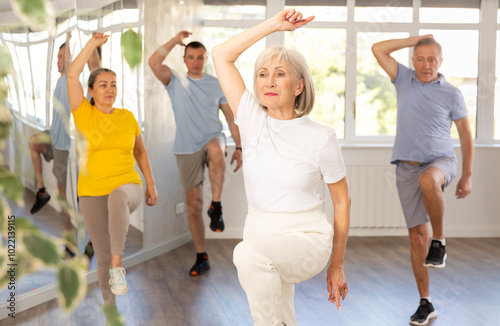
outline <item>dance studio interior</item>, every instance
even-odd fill
[[[10,183],[2,183],[3,218],[25,219],[64,250],[62,236],[65,230],[57,180],[52,171],[54,161],[41,160],[44,183],[52,198],[37,214],[30,214],[38,188],[30,150],[30,135],[50,129],[53,119],[53,92],[59,77],[57,53],[65,41],[73,61],[96,32],[110,36],[102,48],[102,66],[115,71],[117,94],[114,107],[130,110],[138,123],[148,153],[158,195],[157,205],[149,206],[143,201],[130,217],[123,261],[129,288],[127,294],[116,296],[116,311],[105,310],[97,281],[96,258],[91,258],[76,279],[84,280],[73,295],[75,299],[68,309],[61,293],[61,268],[71,268],[83,260],[65,257],[53,266],[33,259],[28,274],[2,260],[2,271],[11,277],[0,288],[0,325],[90,325],[241,326],[260,325],[252,315],[233,260],[233,249],[242,240],[248,208],[243,171],[245,167],[245,149],[243,145],[243,168],[236,171],[231,159],[237,147],[222,111],[219,115],[226,138],[226,167],[221,201],[225,226],[224,232],[212,232],[208,213],[212,195],[207,168],[205,172],[202,215],[211,268],[205,275],[193,276],[188,273],[196,253],[188,219],[188,206],[173,150],[176,133],[176,120],[168,92],[148,64],[149,57],[182,30],[191,32],[184,42],[199,41],[205,45],[207,57],[205,73],[217,77],[211,52],[215,46],[291,7],[315,19],[296,30],[274,33],[254,43],[235,62],[247,89],[253,92],[254,61],[267,47],[278,46],[299,50],[306,59],[314,81],[315,103],[309,119],[334,129],[342,153],[351,202],[349,229],[343,268],[349,289],[340,310],[328,300],[327,267],[319,274],[295,285],[295,316],[297,325],[314,326],[406,325],[420,298],[412,268],[409,233],[398,194],[395,165],[390,162],[397,129],[398,112],[396,88],[371,51],[373,45],[381,41],[430,34],[442,47],[442,62],[438,72],[462,94],[473,143],[472,190],[466,198],[457,198],[456,189],[462,175],[463,161],[460,133],[452,123],[450,133],[458,166],[456,176],[444,190],[443,226],[447,253],[446,268],[429,268],[430,297],[438,315],[424,325],[443,326],[498,325],[500,318],[500,51],[500,0],[87,0],[0,0],[0,48],[10,55],[12,70],[2,75],[0,104],[2,124],[1,166],[17,179],[23,190],[17,201],[8,197]],[[76,257],[81,257],[89,238],[79,212],[78,183],[81,162],[78,153],[80,144],[72,117],[69,124],[70,143],[65,194],[73,228],[77,230]],[[183,46],[175,46],[163,63],[187,83]],[[334,208],[327,183],[322,182],[318,193],[329,221],[333,226]],[[411,46],[392,53],[397,62],[413,69]],[[45,25],[36,27],[26,11],[45,5]],[[122,35],[131,30],[138,37],[139,47],[131,49],[124,45]],[[1,234],[3,257],[13,257],[8,234]],[[16,228],[17,259],[32,259],[20,255],[24,230]],[[90,70],[86,65],[79,78],[86,94]],[[132,68],[126,50],[140,56]],[[430,150],[428,142],[417,142],[422,152]]]

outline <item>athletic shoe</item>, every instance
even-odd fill
[[[437,313],[434,309],[432,303],[430,303],[427,299],[423,298],[420,300],[420,304],[417,310],[411,317],[409,323],[413,325],[427,325],[430,319],[435,318],[437,317]]]
[[[446,264],[445,261],[447,257],[446,253],[445,246],[442,245],[440,241],[436,240],[432,240],[431,243],[428,254],[424,263],[425,268],[426,267],[437,268],[444,268]]]
[[[94,255],[94,251],[92,242],[90,241],[89,241],[85,248],[84,253],[88,258],[90,261]]]
[[[109,270],[110,277],[109,284],[111,288],[111,292],[116,295],[121,295],[126,294],[128,290],[128,286],[127,282],[125,278],[126,270],[122,267],[118,267]]]
[[[38,212],[50,199],[51,197],[47,190],[46,191],[45,187],[43,192],[39,191],[37,191],[35,203],[34,204],[30,211],[30,214],[34,214]]]
[[[218,208],[219,209],[214,208],[211,203],[209,210],[207,212],[211,220],[210,227],[211,230],[215,232],[223,232],[225,227],[222,215],[222,207]]]
[[[197,255],[197,259],[190,271],[189,274],[193,276],[198,276],[203,274],[210,270],[210,266],[208,254],[204,253],[203,254],[199,254]]]

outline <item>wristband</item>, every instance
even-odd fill
[[[242,147],[235,147],[235,150],[239,150],[242,151]]]

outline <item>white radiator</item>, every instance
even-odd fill
[[[398,195],[395,180],[395,166],[391,165],[377,166],[364,165],[360,166],[346,166],[348,180],[351,198],[351,212],[350,229],[406,229],[406,225],[404,219]]]

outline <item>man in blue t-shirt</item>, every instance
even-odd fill
[[[443,190],[455,177],[457,170],[457,159],[454,154],[453,143],[450,133],[452,122],[456,124],[460,139],[462,155],[462,175],[457,185],[456,198],[464,198],[471,192],[472,186],[471,180],[473,155],[473,142],[467,116],[467,111],[462,95],[458,89],[446,82],[444,76],[438,72],[443,60],[441,46],[434,39],[432,35],[426,35],[384,41],[374,44],[372,48],[373,53],[378,62],[394,83],[397,93],[397,128],[391,163],[396,164],[396,180],[398,191],[409,233],[411,246],[411,258],[414,274],[421,299],[419,307],[409,320],[412,325],[424,325],[437,316],[430,299],[428,267],[441,268],[445,266],[446,255],[443,222],[445,204]],[[407,47],[413,47],[412,61],[415,71],[400,64],[392,57],[390,53]],[[428,221],[432,225],[432,241],[428,250],[429,236]]]
[[[176,133],[173,150],[176,157],[181,182],[184,188],[187,205],[188,222],[197,254],[196,262],[190,271],[190,275],[201,275],[208,271],[210,267],[205,245],[204,223],[202,217],[204,168],[207,164],[211,184],[212,200],[208,213],[211,220],[210,227],[213,232],[221,232],[225,229],[222,216],[221,197],[226,166],[226,140],[222,130],[222,124],[219,119],[219,108],[223,112],[236,145],[236,149],[230,163],[236,162],[235,172],[239,169],[242,163],[242,151],[238,127],[234,122],[234,117],[216,78],[204,72],[207,59],[206,48],[201,42],[192,42],[186,45],[182,41],[192,33],[186,31],[182,31],[158,49],[149,59],[149,64],[156,77],[163,83],[171,99],[176,123]],[[184,62],[187,68],[187,77],[177,75],[167,66],[162,63],[176,45],[185,46],[184,57]]]
[[[31,214],[35,214],[49,201],[51,197],[46,188],[43,180],[41,154],[47,162],[54,160],[53,165],[53,172],[57,180],[59,193],[62,197],[63,201],[66,201],[66,191],[67,169],[70,145],[69,127],[70,115],[71,114],[69,104],[67,93],[67,79],[66,74],[71,56],[69,45],[71,34],[68,32],[66,40],[60,47],[57,56],[57,63],[58,71],[61,75],[56,84],[53,96],[52,122],[50,130],[43,131],[32,135],[29,140],[30,152],[35,173],[38,190],[36,194],[35,202],[30,211]],[[62,209],[66,231],[72,231],[72,226],[71,220],[65,208]],[[67,253],[71,256],[75,255],[72,251],[66,248]]]

